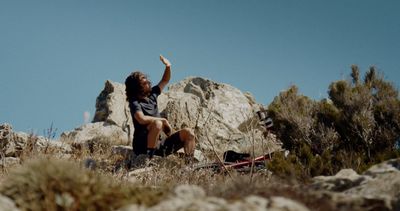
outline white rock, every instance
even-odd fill
[[[9,198],[5,196],[1,195],[0,196],[0,210],[3,211],[17,211],[21,210],[17,208],[14,202],[15,201],[13,201]]]
[[[253,147],[253,142],[261,146],[271,145],[268,151],[271,152],[278,149],[275,137],[269,136],[268,138],[264,137],[263,130],[258,124],[259,120],[255,112],[261,109],[262,105],[255,103],[254,97],[248,93],[244,94],[239,90],[227,84],[217,83],[210,80],[198,77],[191,77],[170,86],[168,91],[161,94],[158,98],[158,104],[159,110],[163,116],[167,118],[173,128],[177,130],[188,127],[194,130],[197,140],[197,149],[209,152],[215,150],[217,154],[222,155],[223,151],[230,150],[249,152]],[[117,139],[126,140],[122,143],[129,145],[132,139],[134,130],[128,104],[126,101],[125,85],[107,80],[105,84],[105,87],[98,97],[96,103],[96,113],[92,123],[82,126],[74,131],[62,133],[62,139],[69,139],[75,142],[84,142],[90,139],[108,139],[113,136],[118,137]],[[254,154],[264,154],[265,150],[257,146],[254,148],[260,151]],[[112,129],[118,134],[110,135]]]
[[[245,211],[264,211],[268,210],[281,211],[308,211],[309,209],[303,205],[295,201],[281,197],[273,197],[269,200],[263,197],[251,195],[239,200],[227,202],[225,199],[221,198],[207,196],[202,188],[194,185],[181,185],[176,187],[174,193],[158,204],[154,206],[146,208],[136,205],[129,205],[119,210],[123,211],[138,210],[164,211],[187,210],[196,210],[213,211],[222,210]]]
[[[377,209],[396,210],[400,210],[400,159],[398,158],[377,164],[371,167],[361,175],[350,169],[343,169],[334,176],[320,176],[313,178],[314,183],[312,185],[313,188],[321,190],[326,190],[324,194],[331,197],[335,204],[339,204],[353,206],[357,206],[365,208],[373,207]]]
[[[68,153],[72,151],[69,145],[64,143],[41,136],[37,136],[32,134],[28,134],[23,132],[13,132],[11,125],[7,124],[2,124],[0,127],[0,141],[1,145],[2,153],[4,153],[6,157],[17,157],[28,147],[32,148],[28,150],[32,150],[42,151],[49,150],[57,150],[62,153]]]
[[[82,143],[86,143],[90,141],[106,141],[115,145],[122,144],[129,145],[131,141],[128,137],[128,134],[123,131],[120,127],[115,125],[111,125],[105,122],[98,122],[94,123],[89,123],[81,126],[72,131],[68,132],[63,132],[61,135],[60,140],[64,142]]]
[[[269,200],[271,201],[268,210],[275,211],[309,211],[309,209],[303,205],[298,202],[292,200],[287,198],[281,197],[273,197]]]
[[[93,119],[93,123],[98,122],[105,122],[111,125],[115,125],[121,128],[124,132],[128,134],[129,138],[132,139],[134,130],[133,124],[128,103],[126,99],[125,89],[125,85],[107,80],[105,83],[105,87],[99,95],[96,100],[96,111]]]
[[[0,165],[2,168],[6,168],[16,165],[21,163],[19,162],[21,162],[19,158],[11,157],[6,157],[1,159],[0,160]]]
[[[255,111],[260,109],[261,105],[255,103],[254,98],[248,93],[244,94],[239,90],[227,84],[217,83],[210,80],[198,77],[190,77],[176,84],[170,85],[168,90],[160,95],[158,99],[160,111],[169,121],[174,128],[178,130],[184,127],[192,128],[195,131],[200,149],[208,151],[214,150],[219,154],[229,149],[239,151],[248,151],[253,139],[258,143],[267,141],[262,134],[259,127],[254,124],[250,124],[251,120],[258,121]]]
[[[133,152],[133,148],[131,146],[121,145],[115,145],[117,146],[112,146],[111,153],[112,151],[112,154],[120,155],[127,158],[127,157],[131,156]]]

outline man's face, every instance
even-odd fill
[[[148,96],[151,92],[151,82],[144,76],[143,76],[140,81],[142,87],[144,92],[143,94],[146,96]]]

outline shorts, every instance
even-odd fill
[[[176,152],[184,146],[183,142],[180,138],[179,131],[173,134],[160,143],[158,148],[155,150],[154,155],[160,156],[164,157]],[[147,134],[141,138],[134,139],[133,144],[134,153],[137,155],[142,154],[147,154]]]
[[[156,150],[154,154],[160,156],[164,157],[176,152],[183,147],[184,147],[183,141],[180,138],[179,132],[180,131],[176,132],[167,138],[162,142]]]

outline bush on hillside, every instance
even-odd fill
[[[342,167],[351,167],[357,170],[365,169],[367,165],[371,165],[379,161],[384,157],[389,158],[393,156],[398,156],[398,149],[400,134],[400,103],[398,91],[393,84],[384,80],[383,74],[378,74],[375,68],[371,67],[365,75],[364,80],[360,80],[359,67],[352,65],[351,80],[341,80],[331,83],[328,90],[329,98],[319,101],[314,101],[298,93],[298,89],[295,85],[278,95],[269,106],[268,111],[275,123],[274,131],[283,143],[283,147],[291,151],[298,157],[302,156],[302,150],[309,148],[313,157],[318,156],[319,163],[332,162],[336,168],[322,171],[328,173],[334,173]],[[315,167],[310,165],[313,158],[298,160],[304,168],[308,168],[307,172],[315,172],[310,175],[316,175],[317,171],[309,170]],[[349,157],[353,157],[353,161],[348,161]]]
[[[315,106],[315,102],[305,96],[298,94],[298,89],[296,86],[292,86],[287,90],[280,93],[269,106],[268,111],[269,111],[269,115],[274,121],[275,126],[274,126],[278,136],[284,144],[284,148],[291,150],[298,148],[304,143],[311,145],[311,134],[315,124],[314,114]]]
[[[400,102],[398,92],[393,84],[384,80],[383,74],[378,74],[375,68],[371,67],[365,75],[364,81],[361,83],[358,77],[359,73],[358,67],[353,65],[352,68],[352,81],[339,81],[331,84],[328,93],[334,105],[339,111],[341,115],[336,121],[336,131],[341,135],[342,139],[340,147],[349,150],[365,153],[369,159],[383,151],[391,151],[395,150],[395,146],[400,136]]]
[[[113,178],[109,178],[96,172],[85,169],[74,163],[62,160],[41,158],[43,159],[34,160],[10,172],[9,176],[2,183],[0,187],[0,193],[10,198],[23,210],[112,210],[131,203],[150,205],[157,203],[163,195],[163,191],[144,187],[140,187],[115,181]]]

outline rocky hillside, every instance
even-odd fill
[[[210,80],[198,77],[191,77],[177,83],[169,86],[167,91],[161,94],[158,99],[159,103],[159,109],[162,115],[168,119],[174,129],[178,130],[184,127],[191,127],[195,132],[198,143],[198,150],[205,152],[216,151],[218,155],[227,150],[232,150],[249,152],[252,147],[252,143],[257,143],[257,154],[272,152],[280,148],[279,142],[272,135],[266,136],[264,128],[260,127],[258,118],[256,112],[263,109],[263,106],[255,101],[254,97],[248,93],[243,93],[238,89],[227,84],[218,83]],[[118,144],[131,145],[134,129],[129,108],[125,99],[125,85],[106,80],[105,86],[97,98],[96,103],[96,112],[92,123],[81,126],[73,131],[65,132],[61,134],[61,140],[65,142],[86,142],[99,139],[107,139]]]
[[[392,159],[373,166],[360,174],[351,169],[343,169],[333,176],[317,176],[305,182],[295,181],[291,178],[280,178],[267,169],[252,169],[249,174],[227,169],[222,172],[216,172],[209,169],[196,169],[193,163],[188,165],[176,155],[154,159],[152,163],[144,168],[134,169],[127,168],[127,162],[130,158],[132,135],[134,131],[124,92],[124,85],[107,80],[96,101],[96,112],[93,122],[63,133],[59,140],[13,131],[12,126],[6,123],[0,124],[0,210],[192,210],[344,210],[400,210],[400,159]],[[252,153],[256,156],[282,149],[279,141],[260,125],[256,112],[265,108],[248,93],[244,94],[232,86],[197,77],[191,77],[170,86],[168,90],[159,96],[159,106],[163,116],[167,118],[175,129],[189,127],[195,130],[198,142],[197,151],[206,155],[213,161],[217,160],[215,154],[222,157],[222,152],[229,149]]]
[[[119,170],[115,172],[115,167],[119,165],[115,156],[119,153],[113,148],[109,147],[84,150],[56,141],[47,140],[42,137],[36,137],[13,131],[10,125],[0,124],[1,162],[2,172],[0,190],[0,210],[25,210],[35,206],[34,210],[40,210],[49,205],[56,207],[60,210],[70,210],[72,205],[87,209],[107,210],[112,207],[124,210],[260,210],[400,210],[400,159],[393,159],[373,166],[359,175],[351,169],[344,169],[333,176],[318,176],[313,178],[310,183],[304,184],[275,179],[272,173],[264,170],[256,172],[252,175],[240,174],[233,172],[226,174],[217,174],[206,170],[194,171],[176,160],[174,156],[166,158],[155,166],[131,171]],[[113,204],[109,202],[111,195],[120,195],[116,198],[112,197]],[[88,157],[95,162],[94,166],[88,163]],[[140,189],[140,195],[133,194]],[[55,195],[57,199],[49,201]],[[104,201],[92,201],[96,198]],[[85,203],[78,202],[85,199]]]

